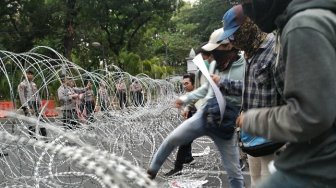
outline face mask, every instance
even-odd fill
[[[261,31],[258,27],[251,19],[247,18],[243,24],[240,27],[234,34],[234,41],[232,41],[233,45],[238,48],[246,52],[244,53],[249,57],[253,56],[265,38],[266,38],[267,34]]]
[[[217,68],[222,71],[228,69],[234,61],[236,61],[238,54],[238,50],[234,48],[230,50],[213,50],[212,53],[213,56],[216,61],[216,68]]]
[[[204,63],[207,69],[209,69],[209,67],[210,65],[208,60],[204,60]]]

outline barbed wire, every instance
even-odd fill
[[[107,69],[90,72],[69,61],[53,49],[43,46],[39,46],[26,53],[18,54],[6,51],[0,51],[0,68],[3,87],[0,94],[6,97],[7,101],[13,102],[15,107],[11,112],[0,111],[0,113],[6,113],[6,117],[0,119],[0,160],[0,187],[7,187],[158,187],[158,184],[148,179],[145,170],[148,166],[151,159],[164,138],[177,126],[183,121],[178,110],[172,107],[172,102],[182,92],[179,81],[172,79],[153,79],[143,74],[133,76],[123,71],[115,65],[111,65]],[[82,121],[78,120],[76,129],[69,130],[62,127],[61,112],[58,108],[58,117],[46,117],[42,114],[48,109],[47,104],[43,105],[41,113],[37,117],[33,116],[29,117],[22,115],[22,105],[18,101],[17,86],[19,81],[26,79],[25,72],[28,68],[36,73],[33,81],[38,84],[38,93],[46,100],[59,101],[56,97],[55,89],[61,85],[60,74],[65,73],[75,81],[78,87],[84,87],[85,80],[91,80],[94,88],[99,88],[99,83],[105,83],[111,103],[105,111],[94,112],[94,122]],[[192,167],[186,167],[179,179],[195,180],[193,185],[197,185],[199,179],[205,180],[202,174],[198,173],[210,170],[220,170],[218,166],[220,159],[217,152],[212,151],[199,159],[200,163]],[[135,105],[128,86],[126,90],[127,100],[125,108],[120,108],[115,85],[121,77],[129,86],[134,78],[139,81],[143,87],[142,97],[143,101],[142,105]],[[193,144],[193,152],[204,152],[212,142],[209,138],[203,137],[196,140]],[[46,128],[48,133],[46,137],[36,134],[32,137],[28,132],[28,126],[35,126],[38,134],[38,128]],[[159,175],[158,180],[160,187],[168,187],[172,178]],[[166,168],[173,168],[174,153],[163,166]],[[39,52],[48,52],[49,56],[44,55]],[[220,180],[219,175],[214,176]]]

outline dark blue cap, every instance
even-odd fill
[[[220,40],[225,40],[229,38],[231,36],[238,30],[240,26],[243,22],[245,18],[243,11],[242,5],[237,5],[228,10],[224,15],[223,18],[224,32],[220,38]]]

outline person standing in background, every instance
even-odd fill
[[[62,115],[63,127],[66,129],[75,129],[78,123],[78,114],[76,108],[76,101],[80,100],[79,99],[79,94],[84,93],[88,89],[88,85],[86,88],[78,88],[74,87],[74,81],[70,79],[65,75],[61,75],[61,79],[62,85],[58,88],[57,92],[58,94],[58,98],[60,102],[63,116]]]
[[[41,99],[39,95],[39,91],[37,86],[35,82],[33,82],[34,76],[34,72],[31,70],[27,70],[25,73],[25,78],[18,86],[18,91],[20,100],[25,116],[29,116],[34,114],[37,117],[39,117],[41,112],[40,113],[41,107]],[[35,135],[35,126],[29,126],[29,133],[33,138],[37,138],[36,137],[32,135]],[[42,136],[47,136],[47,133],[45,128],[40,128],[39,131]]]
[[[133,79],[132,82],[132,84],[130,86],[130,90],[133,102],[136,107],[140,106],[141,105],[142,107],[143,103],[142,88],[142,86],[137,79]]]
[[[84,94],[82,101],[84,104],[84,109],[81,109],[82,113],[85,109],[85,114],[86,120],[90,123],[92,123],[94,120],[94,116],[95,102],[95,98],[93,88],[93,84],[89,80],[85,82],[85,85],[87,85],[87,89]]]
[[[120,109],[124,109],[122,108],[126,107],[126,85],[122,78],[120,78],[117,83],[116,85],[117,95],[119,102]]]
[[[96,104],[96,108],[99,107],[100,107],[101,112],[102,111],[104,111],[108,110],[109,106],[110,106],[110,102],[109,95],[108,91],[106,87],[106,83],[102,81],[99,84],[98,94],[97,97]],[[97,110],[99,110],[98,108]]]

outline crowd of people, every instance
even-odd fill
[[[244,187],[244,181],[239,164],[239,146],[248,154],[249,169],[251,177],[251,187],[274,188],[287,187],[334,187],[336,183],[335,173],[331,173],[335,167],[336,151],[336,106],[334,98],[336,91],[335,79],[336,41],[336,0],[246,0],[226,11],[222,19],[224,27],[216,30],[212,33],[207,44],[201,46],[202,50],[207,51],[207,56],[201,52],[205,65],[209,65],[208,70],[212,80],[207,81],[199,87],[178,98],[175,102],[177,109],[197,101],[201,103],[194,115],[173,130],[163,141],[151,160],[147,173],[149,178],[154,179],[165,161],[176,147],[181,146],[189,145],[193,140],[201,136],[210,136],[220,152],[224,168],[227,172],[230,187],[239,188]],[[218,104],[211,81],[215,82],[219,88],[226,102],[224,115],[222,118]],[[175,175],[183,168],[174,166],[173,172],[164,175]],[[274,160],[275,172],[269,169]],[[249,143],[245,143],[246,138],[252,138]],[[234,135],[235,129],[238,136]]]
[[[98,111],[106,111],[111,107],[113,98],[109,92],[106,83],[102,80],[98,85],[97,92],[94,91],[93,84],[91,80],[85,80],[84,83],[85,87],[77,87],[75,80],[64,74],[60,75],[61,84],[57,91],[58,100],[61,109],[63,126],[66,129],[74,129],[79,127],[81,123],[90,123],[94,122],[94,113]],[[41,112],[42,108],[42,102],[39,93],[39,87],[34,81],[34,72],[29,69],[23,74],[22,82],[18,86],[18,92],[22,109],[25,116],[36,116],[40,121],[44,121],[45,118]],[[131,100],[130,100],[132,105],[136,107],[144,105],[142,86],[138,80],[133,79],[129,88]],[[127,95],[125,82],[121,79],[119,79],[116,85],[116,93],[119,103],[119,108],[122,109],[127,106]],[[44,137],[48,136],[45,128],[41,127],[38,132],[35,130],[36,125],[30,125],[28,129],[29,135],[35,139],[38,133]]]
[[[246,0],[228,10],[223,17],[223,27],[217,29],[211,34],[207,43],[201,45],[197,52],[202,58],[207,69],[197,71],[195,75],[188,73],[183,76],[183,85],[186,93],[175,100],[173,105],[177,108],[183,108],[184,121],[165,138],[152,158],[147,171],[149,178],[154,179],[165,161],[175,148],[179,148],[174,168],[164,175],[169,176],[180,174],[183,166],[195,160],[191,153],[193,140],[203,136],[209,136],[218,148],[224,168],[227,172],[229,185],[233,188],[244,188],[244,179],[240,165],[239,147],[244,147],[247,152],[251,179],[251,187],[280,187],[334,187],[336,183],[335,165],[336,153],[336,105],[334,99],[336,95],[335,75],[336,45],[336,0]],[[85,116],[85,120],[90,123],[94,121],[93,115],[98,103],[101,111],[107,110],[111,104],[105,83],[100,83],[96,99],[91,82],[87,80],[83,88],[76,87],[75,82],[65,75],[61,75],[62,83],[57,92],[62,109],[63,124],[66,129],[76,128],[81,115]],[[25,79],[17,86],[24,115],[33,115],[40,117],[41,100],[38,94],[38,87],[33,81],[33,72],[29,70],[25,73]],[[130,90],[131,102],[135,107],[144,106],[143,88],[139,80],[133,79],[128,89],[124,80],[120,77],[115,86],[120,109],[127,108],[127,90]],[[214,92],[214,85],[209,84],[213,81],[220,88],[221,96],[225,102],[223,117],[219,101]],[[243,139],[246,135],[261,140],[257,146],[249,150]],[[46,129],[29,126],[29,134],[34,137],[38,131],[43,137],[47,135]],[[269,165],[272,160],[277,171],[271,173]],[[211,75],[211,80],[204,75],[204,70]],[[200,87],[195,87],[197,81]]]

